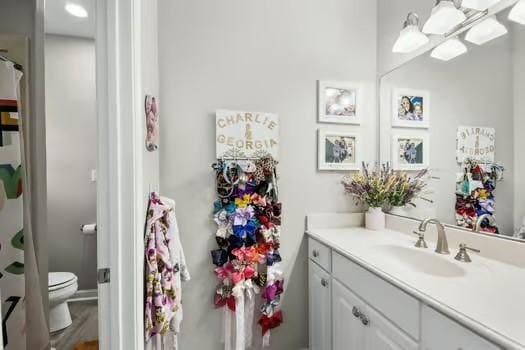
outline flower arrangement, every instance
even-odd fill
[[[428,173],[428,169],[423,169],[414,176],[412,177],[406,173],[398,172],[392,172],[389,176],[389,188],[388,205],[395,207],[403,207],[409,205],[416,207],[412,200],[416,199],[426,186],[425,177]]]
[[[386,205],[395,206],[416,205],[411,201],[418,196],[426,185],[424,178],[429,171],[425,169],[420,171],[413,177],[401,172],[396,172],[390,168],[388,163],[371,169],[363,162],[363,167],[360,172],[350,176],[345,176],[342,181],[345,192],[354,198],[357,204],[366,206],[369,208],[379,208]]]
[[[388,180],[388,175],[389,173],[388,166],[376,167],[371,170],[363,161],[362,169],[360,172],[350,176],[345,176],[342,181],[342,186],[343,184],[346,193],[353,197],[358,205],[364,205],[370,208],[376,208],[381,207],[385,204],[389,197]]]

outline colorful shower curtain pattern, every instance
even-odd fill
[[[6,350],[26,349],[25,330],[26,326],[25,313],[25,286],[24,263],[24,227],[23,179],[21,149],[18,116],[18,98],[17,94],[20,75],[9,62],[0,62],[0,218],[0,286],[2,302],[3,321],[2,325],[3,335],[3,343]]]
[[[260,315],[257,322],[261,329],[263,347],[269,346],[270,331],[283,323],[283,314],[281,308],[281,296],[284,290],[283,273],[280,266],[281,258],[279,251],[280,245],[281,204],[278,200],[276,168],[277,161],[268,156],[257,159],[232,161],[221,160],[213,165],[216,172],[217,198],[214,204],[214,220],[218,226],[215,237],[219,248],[210,252],[218,281],[214,297],[215,308],[223,308],[224,318],[224,338],[225,350],[243,350],[252,346],[253,340],[252,330],[255,318],[256,304],[260,304]],[[257,301],[255,296],[260,294],[261,299]]]

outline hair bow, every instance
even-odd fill
[[[249,194],[244,194],[241,198],[237,198],[235,199],[235,203],[238,208],[246,208],[250,203],[251,205],[251,195]]]
[[[283,273],[281,269],[280,268],[280,264],[278,263],[273,264],[273,265],[268,267],[267,272],[267,276],[268,284],[271,284],[278,280],[282,279]]]
[[[247,236],[249,236],[255,240],[255,236],[257,228],[258,228],[257,223],[253,220],[249,220],[246,225],[242,226],[233,226],[233,231],[234,235],[241,239],[245,240]]]
[[[214,304],[216,308],[220,308],[226,305],[228,306],[228,307],[231,311],[235,311],[235,299],[233,295],[232,294],[232,290],[230,286],[223,284],[219,284],[217,287],[216,293],[214,296]]]
[[[262,329],[262,333],[263,335],[270,330],[275,328],[282,324],[283,322],[283,316],[282,311],[278,311],[271,316],[270,317],[263,315],[258,322],[260,326],[261,325]]]
[[[247,225],[248,221],[253,218],[254,214],[254,210],[253,207],[249,206],[247,207],[239,207],[235,212],[233,219],[233,225],[238,226],[242,226]]]
[[[276,299],[276,297],[283,293],[284,287],[284,282],[283,280],[279,280],[274,283],[266,287],[262,295],[262,296],[267,302],[271,302],[272,300]]]
[[[276,298],[268,302],[263,303],[261,306],[261,311],[264,316],[270,316],[274,314],[279,308],[280,304],[280,298],[278,295]]]
[[[278,250],[274,250],[274,251],[268,253],[266,257],[267,261],[267,265],[270,266],[274,265],[277,262],[281,262],[282,260],[282,259]]]
[[[212,260],[214,265],[219,266],[219,267],[224,265],[228,260],[228,252],[225,250],[221,249],[217,249],[211,251]]]
[[[252,195],[252,203],[258,206],[265,207],[267,204],[266,197],[256,193]]]
[[[243,248],[239,248],[232,251],[232,254],[241,262],[247,263],[250,264],[262,263],[265,259],[264,255],[259,254],[259,253],[256,248],[252,246],[252,247]]]
[[[228,263],[222,265],[224,266],[217,267],[215,270],[216,275],[218,279],[222,281],[229,280],[230,276],[235,272],[233,264],[230,262]]]

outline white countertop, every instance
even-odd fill
[[[321,242],[413,296],[506,349],[525,349],[525,268],[494,260],[469,252],[473,263],[464,263],[454,260],[458,248],[450,246],[451,255],[441,255],[434,252],[435,243],[429,242],[429,249],[414,248],[416,236],[386,229],[382,231],[371,231],[361,227],[327,229],[313,228],[306,233],[311,237]],[[462,271],[457,276],[447,277],[421,272],[408,266],[407,262],[385,253],[384,247],[397,246],[417,250],[414,254],[424,253],[432,255],[428,260],[444,259],[458,267],[457,271]]]

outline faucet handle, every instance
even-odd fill
[[[413,234],[417,235],[419,237],[417,242],[416,242],[414,246],[418,248],[428,248],[426,241],[424,239],[424,232],[418,231],[413,231]]]
[[[460,243],[462,244],[459,244],[459,250],[456,256],[455,257],[456,260],[469,263],[472,261],[467,251],[468,250],[478,253],[482,252],[481,251],[477,249],[469,247],[464,243]]]

